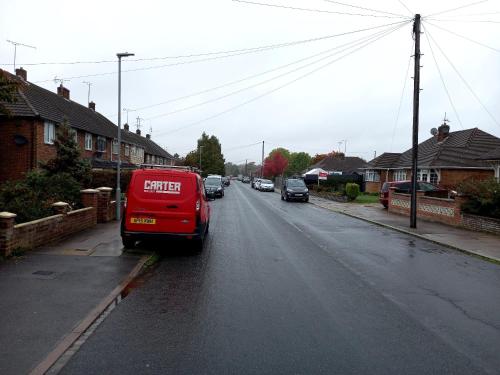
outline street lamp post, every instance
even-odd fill
[[[121,214],[121,191],[120,184],[121,162],[121,58],[123,57],[134,56],[134,54],[125,52],[126,53],[117,53],[118,61],[118,131],[117,135],[118,147],[117,168],[116,189],[116,220],[119,221]]]

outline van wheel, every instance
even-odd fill
[[[131,238],[127,238],[123,237],[122,240],[122,241],[124,248],[130,248],[130,249],[135,247],[135,239]]]
[[[201,253],[203,251],[204,243],[204,238],[199,238],[194,240],[194,251],[197,253]]]

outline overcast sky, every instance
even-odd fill
[[[413,46],[411,21],[389,34],[385,33],[415,12],[425,16],[475,2],[471,0],[436,1],[420,0],[359,0],[342,2],[389,13],[370,11],[321,0],[255,0],[256,2],[323,11],[309,11],[257,5],[228,0],[136,1],[82,1],[0,0],[0,62],[3,69],[12,71],[14,48],[6,39],[31,45],[37,48],[17,47],[17,65],[28,70],[28,80],[52,91],[58,86],[53,77],[72,79],[63,83],[71,91],[71,100],[87,105],[87,81],[92,83],[90,97],[99,112],[117,123],[117,52],[133,52],[136,56],[123,60],[122,70],[152,68],[122,73],[122,108],[135,109],[164,102],[171,102],[129,113],[129,122],[134,131],[137,116],[143,119],[141,131],[149,133],[151,126],[153,139],[172,153],[183,155],[196,147],[196,141],[204,131],[219,138],[227,162],[260,161],[261,146],[238,147],[266,141],[266,153],[279,146],[312,154],[347,148],[347,154],[370,160],[375,152],[400,152],[410,148],[411,141],[413,63],[406,74]],[[500,0],[489,0],[473,6],[433,16],[433,24],[484,45],[479,45],[424,22],[427,33],[422,35],[420,141],[427,139],[431,128],[439,126],[446,111],[452,131],[477,127],[500,138]],[[319,40],[266,49],[147,61],[131,60],[181,56],[247,49],[311,39]],[[428,35],[436,41],[433,50],[459,119],[455,113],[444,88],[427,40]],[[28,65],[29,63],[95,61],[111,60],[112,63],[60,65]],[[462,81],[439,49],[443,51],[466,82]],[[401,95],[406,82],[398,123],[396,121]],[[375,29],[339,36],[335,35],[369,28]],[[88,77],[70,78],[109,72],[113,74]],[[122,123],[126,122],[126,114],[122,112]],[[377,16],[359,16],[352,13]]]

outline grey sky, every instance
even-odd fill
[[[148,132],[151,126],[153,139],[172,153],[185,154],[196,147],[196,140],[204,130],[219,137],[227,162],[260,161],[260,146],[234,148],[266,140],[266,153],[277,146],[312,154],[328,152],[339,147],[338,141],[347,140],[347,153],[368,159],[385,151],[405,151],[411,144],[411,128],[412,64],[407,78],[405,74],[412,51],[412,24],[408,25],[306,77],[263,97],[210,120],[187,126],[239,105],[287,83],[336,58],[332,57],[287,75],[282,74],[326,56],[326,54],[232,85],[189,98],[129,113],[132,130],[138,116],[144,119],[141,131]],[[80,1],[0,0],[0,64],[12,64],[13,47],[6,39],[36,46],[36,50],[18,47],[17,64],[28,70],[28,81],[35,82],[49,80],[38,84],[54,92],[57,84],[51,81],[55,77],[71,77],[117,71],[117,63],[27,66],[26,63],[115,60],[117,52],[133,52],[138,59],[244,49],[338,34],[401,21],[397,18],[351,16],[329,13],[311,12],[247,4],[228,0],[138,1]],[[123,61],[123,70],[170,64],[171,66],[125,73],[122,77],[122,107],[134,109],[184,96],[261,73],[388,29],[384,28],[281,48],[187,64],[172,65],[179,62],[211,58],[218,55],[151,61]],[[427,29],[496,120],[500,122],[500,0],[489,0],[473,6],[436,16],[438,25],[491,47],[497,51],[470,42],[424,23]],[[445,92],[424,33],[422,37],[422,66],[420,140],[427,139],[430,128],[439,126],[446,111],[452,130],[462,129]],[[500,127],[481,106],[436,47],[433,47],[439,66],[464,128],[476,127],[500,137]],[[83,81],[91,81],[91,100],[96,102],[96,110],[117,122],[117,74],[100,76],[72,79],[64,84],[71,90],[71,99],[86,106],[87,88]],[[337,12],[384,15],[320,0],[255,0],[264,3]],[[423,16],[474,2],[471,0],[451,1],[403,0],[407,7]],[[376,1],[344,1],[346,3],[409,16],[408,12],[398,0]],[[212,100],[249,86],[253,87],[222,99],[167,116],[157,116]],[[396,116],[405,79],[406,88],[398,124],[395,129]],[[263,84],[257,84],[279,75],[284,76]],[[12,65],[1,65],[5,69],[12,71]]]

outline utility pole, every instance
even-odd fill
[[[410,228],[416,228],[417,222],[417,182],[418,160],[418,139],[419,117],[419,105],[420,83],[420,45],[421,23],[421,15],[416,13],[414,22],[413,31],[415,41],[414,64],[414,83],[413,106],[413,122],[412,145],[412,173],[411,184],[412,188],[411,193],[410,222]]]
[[[262,146],[261,163],[261,170],[260,177],[263,178],[263,174],[264,158],[264,141],[262,141]]]
[[[118,145],[117,166],[117,170],[116,183],[117,181],[116,190],[116,220],[120,222],[121,212],[121,191],[120,184],[121,162],[121,110],[122,112],[121,105],[121,61],[122,57],[134,56],[134,54],[125,52],[126,53],[117,53],[118,61],[118,116],[117,137]]]
[[[87,81],[85,81],[81,82],[88,85],[88,105],[90,102],[90,91],[92,83]]]
[[[245,176],[247,176],[247,160],[245,160]]]
[[[17,45],[21,46],[29,48],[36,49],[36,47],[21,43],[9,40],[5,40],[8,42],[14,45],[14,52],[13,69],[15,74],[16,66]]]

